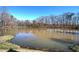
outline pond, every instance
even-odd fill
[[[71,51],[68,49],[68,45],[69,46],[73,44],[70,42],[75,42],[73,43],[78,42],[79,35],[77,34],[78,35],[74,34],[70,33],[72,34],[68,33],[62,32],[51,29],[42,29],[44,30],[31,29],[27,30],[29,29],[25,30],[18,31],[14,38],[14,39],[11,40],[11,43],[13,43],[25,48],[30,48],[37,49],[46,50],[59,51]]]

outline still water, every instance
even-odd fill
[[[26,47],[24,48],[28,47],[38,49],[48,49],[46,50],[50,49],[60,51],[71,51],[68,49],[68,45],[69,46],[73,44],[69,42],[75,42],[73,43],[78,42],[79,34],[75,32],[70,33],[72,32],[64,32],[56,30],[50,29],[40,29],[42,30],[34,29],[28,29],[26,30],[22,30],[18,31],[14,38],[14,39],[11,40],[12,43],[19,45],[22,47]]]

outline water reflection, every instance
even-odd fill
[[[14,31],[7,31],[2,33],[5,34],[5,33],[8,34],[15,35],[15,38],[12,40],[10,41],[13,43],[21,46],[22,47],[29,47],[39,49],[57,49],[62,50],[69,51],[68,48],[69,45],[71,45],[71,43],[69,43],[70,41],[79,42],[79,32],[77,31],[69,31],[63,30],[65,31],[58,29],[33,29],[29,28],[31,29],[19,29],[16,31],[12,30]]]
[[[57,49],[64,50],[68,51],[68,46],[72,44],[70,43],[66,43],[68,42],[62,43],[65,42],[60,40],[73,41],[71,40],[76,41],[78,41],[79,35],[75,35],[62,32],[56,31],[57,30],[47,29],[38,30],[36,29],[28,29],[26,30],[18,31],[17,34],[16,34],[14,39],[10,41],[13,43],[19,45],[23,47],[28,47],[42,49],[42,48],[47,49]],[[59,39],[59,41],[54,40],[56,39]],[[52,37],[52,41],[51,39]]]
[[[19,30],[15,33],[19,33],[19,32],[22,33],[28,33],[29,36],[31,32],[32,36],[33,35],[40,37],[42,39],[46,39],[44,40],[51,38],[61,39],[66,40],[72,40],[76,41],[77,40],[78,42],[79,36],[77,31],[73,32],[69,32],[64,30],[65,31],[60,30],[48,29],[21,29],[23,30]],[[73,35],[73,33],[74,33],[74,34]],[[22,34],[20,34],[20,35],[21,35]],[[22,35],[23,37],[23,34]]]

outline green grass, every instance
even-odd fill
[[[20,46],[7,42],[13,38],[13,36],[11,35],[7,35],[5,36],[0,36],[0,40],[2,41],[3,40],[2,44],[1,42],[0,45],[0,50],[8,50],[12,48],[13,49],[21,48],[19,47]]]
[[[11,48],[14,49],[16,49],[20,47],[18,46],[17,45],[6,42],[4,43],[0,43],[0,49],[7,49],[7,50]]]
[[[7,36],[0,36],[0,40],[6,40],[4,41],[10,40],[15,36],[9,35],[5,35]]]

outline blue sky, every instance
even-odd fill
[[[58,15],[62,14],[66,12],[72,12],[76,13],[79,12],[79,6],[7,6],[7,9],[10,14],[15,15],[13,16],[20,20],[32,20],[37,18],[41,16],[45,16],[54,15]],[[0,8],[1,8],[1,7],[0,6]]]

